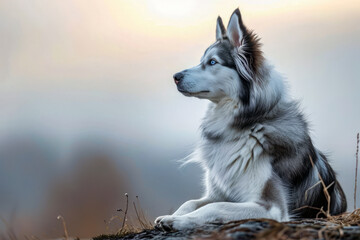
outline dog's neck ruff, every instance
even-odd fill
[[[210,103],[208,110],[201,126],[203,137],[209,140],[235,140],[239,138],[238,133],[244,130],[252,127],[256,124],[272,121],[280,116],[286,115],[286,110],[291,103],[287,98],[282,78],[278,73],[274,71],[270,65],[266,65],[264,68],[261,81],[261,84],[256,83],[252,84],[250,91],[250,100],[249,104],[244,104],[240,99],[223,98],[217,103]]]

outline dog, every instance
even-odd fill
[[[156,227],[166,231],[189,229],[211,223],[224,223],[237,220],[257,218],[265,218],[283,221],[299,218],[313,218],[321,216],[320,208],[334,216],[346,211],[347,205],[345,195],[325,155],[315,148],[309,135],[308,125],[297,103],[286,94],[283,78],[263,56],[259,39],[255,33],[247,28],[243,23],[240,11],[236,9],[231,16],[226,30],[220,16],[217,20],[216,31],[216,40],[205,52],[199,65],[176,73],[173,77],[178,91],[187,96],[211,100],[201,126],[202,139],[189,162],[198,162],[204,170],[204,180],[205,190],[202,198],[185,202],[180,208],[171,215],[161,216],[155,220]],[[328,202],[325,188],[332,201]]]

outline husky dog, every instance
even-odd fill
[[[334,173],[325,156],[313,146],[306,121],[297,104],[286,95],[283,79],[263,57],[258,37],[243,24],[239,9],[236,9],[230,19],[226,30],[220,17],[217,18],[216,35],[216,42],[206,50],[199,65],[174,74],[174,80],[178,90],[184,95],[210,100],[210,104],[202,124],[202,139],[191,160],[200,163],[205,173],[204,180],[205,192],[202,198],[185,202],[173,215],[159,216],[155,221],[157,227],[166,231],[187,229],[213,222],[225,223],[230,221],[253,218],[268,218],[280,221],[287,221],[294,218],[315,218],[321,208],[333,215],[346,211],[346,201],[344,193]],[[326,186],[331,199],[328,204],[323,185]],[[319,182],[321,177],[324,185]]]

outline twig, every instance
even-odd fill
[[[137,210],[135,202],[133,202],[133,204],[135,211],[136,214],[139,222],[141,226],[141,227],[145,229],[145,225],[142,221]]]
[[[128,193],[125,193],[126,199],[126,206],[125,210],[124,215],[122,226],[119,232],[120,234],[123,230],[125,225],[128,209]]]
[[[139,211],[140,217],[142,217],[146,222],[146,218],[140,203],[139,196],[136,196],[137,206],[139,207]]]
[[[64,219],[60,214],[57,218],[57,219],[62,221],[64,231],[65,239],[65,240],[69,240],[67,239],[69,238],[67,229],[65,220]]]
[[[323,209],[319,208],[306,205],[301,207],[300,207],[293,210],[294,211],[302,210],[303,209],[307,208],[321,211]]]
[[[357,181],[358,165],[358,161],[359,145],[359,133],[357,133],[357,141],[356,156],[356,161],[355,176],[355,180],[354,195],[354,209],[356,209],[356,197],[357,185]]]
[[[321,181],[318,181],[318,182],[309,188],[305,191],[305,200],[307,200],[308,191],[312,189],[317,186],[317,185],[321,183]]]
[[[331,198],[329,192],[328,193],[328,188],[325,184],[325,183],[322,178],[319,171],[318,170],[316,166],[315,166],[311,156],[309,155],[310,160],[313,167],[317,170],[319,178],[323,187],[323,192],[324,190],[325,197],[327,201],[328,205],[326,213],[327,213],[326,216],[328,217],[332,216],[330,214],[330,202]]]
[[[335,184],[335,181],[331,182],[326,188],[328,189],[333,185]]]
[[[327,215],[329,214],[323,210],[323,205],[320,209],[320,210],[316,215],[316,219],[318,219],[320,214],[323,214],[329,218],[330,216],[331,215]]]
[[[138,196],[136,196],[137,206],[138,206],[140,218],[143,219],[143,222],[146,228],[149,229],[147,228],[152,228],[153,226],[152,222],[147,220],[147,218],[144,212],[142,207],[141,206],[140,201]]]

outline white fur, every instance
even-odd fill
[[[186,202],[172,215],[158,217],[155,222],[164,226],[168,226],[174,229],[185,229],[215,221],[224,222],[249,218],[269,218],[281,221],[285,221],[289,219],[287,213],[281,214],[280,208],[276,205],[272,205],[270,209],[266,209],[258,203],[262,201],[261,196],[264,186],[271,176],[272,170],[270,162],[272,158],[264,152],[260,144],[262,140],[261,126],[258,126],[254,129],[246,129],[240,135],[229,127],[230,121],[236,112],[233,110],[239,107],[238,103],[225,98],[217,104],[211,103],[203,123],[205,125],[212,130],[222,134],[227,137],[227,140],[215,144],[206,140],[202,140],[199,147],[196,151],[196,161],[201,163],[205,172],[205,184],[206,190],[204,196],[200,199]],[[233,138],[240,138],[237,142]],[[283,197],[285,200],[285,194],[283,193]]]

